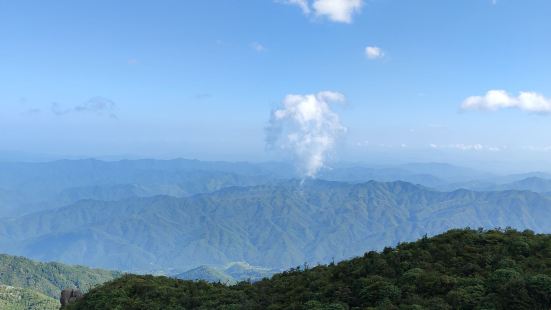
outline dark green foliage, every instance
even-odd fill
[[[52,297],[58,300],[61,290],[68,288],[78,288],[85,291],[97,285],[113,279],[121,275],[122,273],[97,269],[93,269],[81,266],[71,266],[58,263],[43,263],[30,260],[25,258],[5,255],[0,254],[0,284],[30,289]]]
[[[295,268],[255,283],[242,282],[232,286],[178,280],[162,277],[128,275],[90,291],[81,302],[74,305],[69,309],[286,309],[549,309],[551,305],[551,235],[537,235],[530,231],[519,232],[511,229],[486,231],[465,229],[453,230],[432,238],[425,238],[413,243],[404,243],[393,249],[387,248],[380,253],[370,252],[361,257],[335,264],[323,265],[312,268]]]

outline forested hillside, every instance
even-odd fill
[[[480,192],[465,190],[441,192],[404,182],[350,184],[339,182],[315,181],[288,181],[275,184],[250,187],[234,187],[186,198],[178,198],[163,196],[125,200],[113,202],[85,201],[63,208],[0,221],[0,250],[42,261],[56,261],[124,271],[176,274],[202,265],[219,266],[238,261],[261,267],[284,269],[304,263],[315,264],[345,259],[403,241],[412,241],[425,234],[433,235],[458,227],[479,227],[490,228],[510,226],[519,229],[531,229],[540,233],[551,232],[551,199],[543,195],[526,191]]]
[[[13,287],[12,286],[0,285],[0,309],[5,310],[57,310],[60,308],[60,304],[58,300],[44,295],[33,290]]]
[[[404,243],[394,248],[386,248],[381,252],[369,252],[360,257],[338,263],[313,267],[302,266],[255,283],[242,282],[234,286],[177,280],[163,277],[128,275],[92,290],[79,302],[73,305],[69,309],[224,309],[462,309],[549,309],[551,305],[551,236],[535,234],[531,231],[520,232],[509,229],[502,231],[496,231],[468,230],[453,230],[432,238],[423,238],[413,243]]]
[[[71,266],[58,263],[43,263],[30,260],[25,258],[5,255],[0,255],[0,284],[16,287],[28,289],[47,295],[58,300],[61,290],[68,288],[78,288],[84,292],[97,285],[113,279],[122,275],[121,273],[117,272],[89,268],[81,266]]]

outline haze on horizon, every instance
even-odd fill
[[[36,158],[167,158],[180,157],[213,160],[286,160],[293,156],[267,150],[266,135],[271,113],[279,108],[289,95],[306,96],[326,91],[342,94],[344,104],[331,107],[346,130],[326,152],[328,162],[448,162],[491,169],[549,170],[551,147],[551,61],[551,41],[547,39],[551,29],[551,2],[543,0],[526,1],[514,0],[399,1],[395,0],[345,1],[343,6],[327,6],[327,0],[301,1],[244,0],[239,2],[166,1],[161,4],[131,1],[63,1],[52,2],[32,1],[4,2],[0,4],[0,32],[3,38],[0,56],[0,155],[0,159],[12,159],[23,154]]]

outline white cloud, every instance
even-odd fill
[[[363,5],[364,0],[314,0],[309,2],[308,0],[276,0],[276,2],[292,5],[300,7],[304,14],[307,15],[313,14],[318,17],[324,17],[334,22],[351,23],[354,14],[359,13]]]
[[[539,152],[550,152],[551,150],[551,146],[538,146],[528,145],[530,146],[525,146],[521,148],[524,150]]]
[[[251,48],[258,52],[264,52],[266,49],[266,47],[260,43],[258,42],[252,42],[250,45]]]
[[[502,148],[501,147],[491,146],[479,144],[464,144],[460,143],[458,144],[451,144],[441,145],[433,144],[429,144],[429,147],[433,149],[453,149],[463,151],[484,151],[497,152],[502,150]]]
[[[551,113],[551,99],[546,98],[542,95],[534,92],[522,92],[517,96],[511,96],[504,90],[490,90],[483,96],[471,96],[464,100],[461,106],[464,109],[474,109],[494,111],[505,108],[514,108],[530,112],[547,113]]]
[[[314,0],[312,6],[316,15],[326,17],[332,21],[346,23],[351,23],[353,14],[358,13],[363,5],[363,0]]]
[[[377,59],[382,58],[384,57],[384,53],[382,49],[378,47],[374,46],[367,46],[365,49],[365,53],[368,59]]]
[[[339,92],[324,91],[316,94],[299,95],[291,94],[285,97],[280,108],[273,111],[271,117],[270,124],[267,129],[267,140],[268,146],[290,153],[296,160],[300,172],[307,177],[314,177],[319,170],[324,167],[327,155],[332,150],[340,136],[348,130],[341,123],[339,117],[329,106],[333,103],[341,103],[345,101],[345,96]]]

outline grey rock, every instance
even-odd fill
[[[83,297],[83,295],[81,291],[77,289],[65,289],[61,292],[60,301],[62,308],[70,304],[79,300]]]

